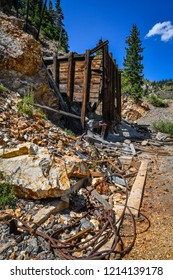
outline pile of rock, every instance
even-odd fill
[[[146,114],[146,112],[150,110],[150,109],[147,103],[141,100],[137,101],[136,102],[127,95],[123,95],[122,98],[122,116],[128,120],[133,121],[135,121],[142,117],[142,116]]]
[[[130,140],[120,143],[112,143],[105,141],[97,136],[93,143],[93,138],[88,135],[79,137],[70,136],[60,128],[53,125],[50,121],[42,119],[38,112],[34,111],[32,118],[27,115],[20,115],[17,105],[22,100],[18,94],[5,89],[0,97],[0,116],[1,120],[0,127],[0,172],[11,178],[11,184],[15,187],[18,198],[17,206],[13,209],[7,209],[2,210],[0,215],[1,247],[0,255],[1,259],[30,259],[34,258],[43,259],[57,259],[61,257],[55,249],[54,256],[48,249],[48,245],[44,238],[38,235],[33,236],[25,229],[20,229],[21,222],[25,222],[32,227],[37,229],[49,235],[59,228],[63,229],[64,226],[71,223],[74,219],[80,219],[81,240],[86,240],[92,236],[91,232],[102,229],[103,223],[101,218],[103,209],[107,211],[116,207],[117,203],[124,204],[126,197],[127,186],[129,187],[133,184],[134,178],[139,166],[135,159],[136,154]],[[70,230],[63,230],[61,233],[62,240],[68,240],[77,234],[79,230],[78,225]],[[87,186],[91,188],[89,194],[94,191],[89,197],[95,210],[84,218],[88,201]],[[18,225],[20,232],[11,225],[11,221],[16,218],[21,219]],[[78,254],[72,257],[82,257],[83,253]],[[122,179],[122,175],[127,175],[127,178]],[[98,207],[101,209],[97,212]]]

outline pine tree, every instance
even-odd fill
[[[60,44],[63,49],[67,52],[69,47],[68,44],[68,35],[64,27],[63,21],[64,19],[64,17],[61,6],[60,5],[60,0],[56,0],[55,7],[56,21],[55,19],[56,31],[56,37],[55,37],[57,41],[59,41]]]
[[[124,70],[122,76],[122,92],[129,93],[135,100],[140,99],[141,95],[142,95],[143,73],[143,67],[144,69],[142,62],[143,58],[142,53],[144,49],[142,46],[142,43],[140,37],[140,32],[137,27],[136,24],[133,24],[130,34],[127,38],[126,40],[126,44],[129,45],[125,48],[126,50],[126,56],[123,63],[124,67]]]
[[[60,45],[63,50],[67,52],[68,50],[68,35],[64,27],[63,20],[64,20],[64,16],[60,4],[60,0],[56,0],[55,5],[55,9],[53,9],[53,7],[52,0],[49,0],[45,9],[42,21],[41,29],[41,33],[48,37],[49,39],[57,41],[60,41]],[[26,18],[27,8],[27,4],[29,3],[28,23],[34,26],[38,29],[39,29],[40,23],[40,18],[42,13],[43,3],[45,3],[45,0],[28,0],[17,0],[13,0],[13,6],[15,2],[18,1],[19,13],[20,16]]]

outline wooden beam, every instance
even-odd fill
[[[46,71],[48,78],[49,83],[52,88],[54,91],[55,96],[57,96],[60,102],[61,107],[64,111],[68,111],[68,108],[62,97],[58,87],[55,82],[53,78],[47,68],[45,64],[44,63],[43,61],[43,66]]]
[[[64,115],[74,118],[79,119],[81,119],[81,117],[71,113],[60,110],[56,110],[47,106],[45,106],[38,104],[34,104],[34,106],[47,110],[58,113]]]
[[[102,110],[103,120],[104,122],[108,122],[109,117],[108,102],[108,47],[109,46],[105,45],[103,51],[103,103]]]
[[[67,95],[72,103],[73,100],[73,96],[74,86],[74,65],[73,56],[73,52],[71,52],[68,58],[68,73],[67,88]]]
[[[108,98],[107,96],[108,110],[109,114],[108,115],[108,122],[112,123],[110,122],[113,121],[112,108],[113,97],[112,94],[112,88],[113,84],[112,77],[112,65],[113,61],[112,60],[112,56],[110,52],[108,55]]]
[[[114,121],[115,119],[115,79],[114,70],[115,72],[114,66],[114,62],[112,58],[111,60],[111,102],[110,115],[111,121]]]
[[[58,63],[57,58],[57,54],[55,51],[53,58],[53,73],[54,79],[56,83],[57,85],[58,83]]]
[[[65,209],[69,208],[69,203],[60,199],[55,199],[57,200],[52,201],[49,206],[46,206],[42,208],[33,216],[32,221],[32,227],[39,226],[43,223],[49,218],[51,214],[55,214]]]
[[[133,215],[138,216],[139,216],[140,207],[142,202],[143,195],[145,182],[147,173],[148,161],[142,161],[136,178],[131,190],[130,195],[128,200],[128,204],[127,204],[131,211]]]
[[[107,40],[103,42],[91,50],[90,49],[90,54],[92,54],[96,52],[102,48],[108,45],[109,41]]]
[[[87,50],[85,56],[85,61],[84,74],[84,78],[83,95],[82,105],[81,114],[81,118],[82,126],[84,129],[85,125],[86,109],[88,97],[89,91],[89,87],[90,71],[90,50]]]
[[[121,106],[122,108],[121,103],[121,74],[118,70],[118,65],[117,68],[117,112],[119,116],[120,121],[121,119],[121,109],[122,111]]]

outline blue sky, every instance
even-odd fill
[[[173,79],[173,0],[167,0],[162,1],[156,0],[123,0],[119,1],[113,0],[89,0],[85,1],[81,0],[61,0],[61,6],[63,11],[65,28],[69,36],[69,41],[70,51],[74,51],[80,53],[84,53],[86,49],[91,49],[96,45],[102,36],[102,40],[109,40],[109,51],[113,53],[113,56],[121,69],[125,55],[125,43],[126,37],[130,34],[131,26],[135,23],[140,31],[140,36],[144,48],[145,48],[143,53],[144,57],[143,63],[144,65],[144,77],[151,80]]]

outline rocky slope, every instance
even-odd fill
[[[42,52],[40,43],[34,39],[32,35],[30,35],[23,31],[24,25],[23,21],[12,16],[9,17],[1,12],[0,13],[0,82],[9,89],[13,91],[17,92],[22,96],[31,93],[33,93],[35,97],[35,101],[40,103],[40,104],[49,106],[55,109],[59,108],[59,100],[55,96],[52,91],[48,83],[46,73],[44,68],[42,65]],[[58,121],[60,117],[54,113],[54,119]]]

